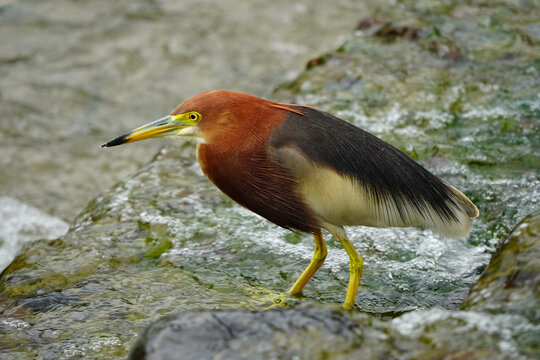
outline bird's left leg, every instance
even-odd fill
[[[311,262],[308,266],[288,291],[289,294],[294,295],[299,294],[307,283],[319,268],[322,266],[327,255],[327,249],[321,233],[320,229],[314,232],[315,249],[313,257]]]
[[[350,311],[354,306],[358,289],[360,280],[363,272],[363,259],[356,251],[354,247],[348,238],[343,227],[339,227],[327,224],[325,228],[340,241],[340,242],[349,255],[350,265],[350,274],[347,292],[343,308]]]

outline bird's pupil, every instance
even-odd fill
[[[193,121],[194,120],[196,119],[196,115],[195,114],[191,114],[190,117]]]

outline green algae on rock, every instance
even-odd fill
[[[478,281],[472,287],[462,306],[463,310],[485,311],[493,313],[500,313],[519,314],[529,319],[535,323],[540,323],[540,212],[526,218],[518,224],[512,233],[506,238],[492,258],[489,264]]]

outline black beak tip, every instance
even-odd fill
[[[103,148],[104,147],[110,147],[120,145],[126,142],[127,142],[127,140],[128,134],[124,134],[100,146]]]

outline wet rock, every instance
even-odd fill
[[[492,258],[488,266],[479,279],[472,287],[462,306],[463,310],[487,311],[494,313],[509,313],[522,315],[536,322],[540,322],[540,213],[528,217],[518,224],[511,234],[506,238]]]
[[[350,348],[361,344],[361,329],[358,323],[342,312],[322,308],[302,307],[287,311],[247,312],[206,312],[184,313],[158,321],[147,329],[135,346],[130,356],[131,360],[154,360],[175,359],[181,354],[181,358],[186,360],[217,359],[318,359],[324,354],[330,355],[339,352],[344,348]]]
[[[536,341],[540,333],[540,327],[520,316],[512,315],[494,315],[472,312],[455,312],[438,309],[411,312],[391,320],[384,320],[364,314],[307,305],[302,305],[292,309],[261,312],[223,311],[185,312],[164,318],[149,326],[138,340],[131,352],[130,360],[171,360],[180,358],[188,360],[225,359],[334,359],[338,360],[355,359],[361,360],[376,359],[484,359],[488,357],[495,359],[531,359],[540,354]]]
[[[59,292],[54,292],[43,295],[34,296],[24,299],[18,300],[18,305],[24,308],[29,309],[35,312],[45,312],[50,311],[54,309],[71,304],[79,299],[79,297],[71,291],[61,291]]]
[[[420,35],[421,29],[403,25],[397,25],[390,22],[384,22],[378,19],[374,18],[368,18],[361,21],[357,27],[357,30],[367,31],[374,36],[380,37],[389,42],[397,39],[395,38],[400,38],[413,41],[417,39]]]

